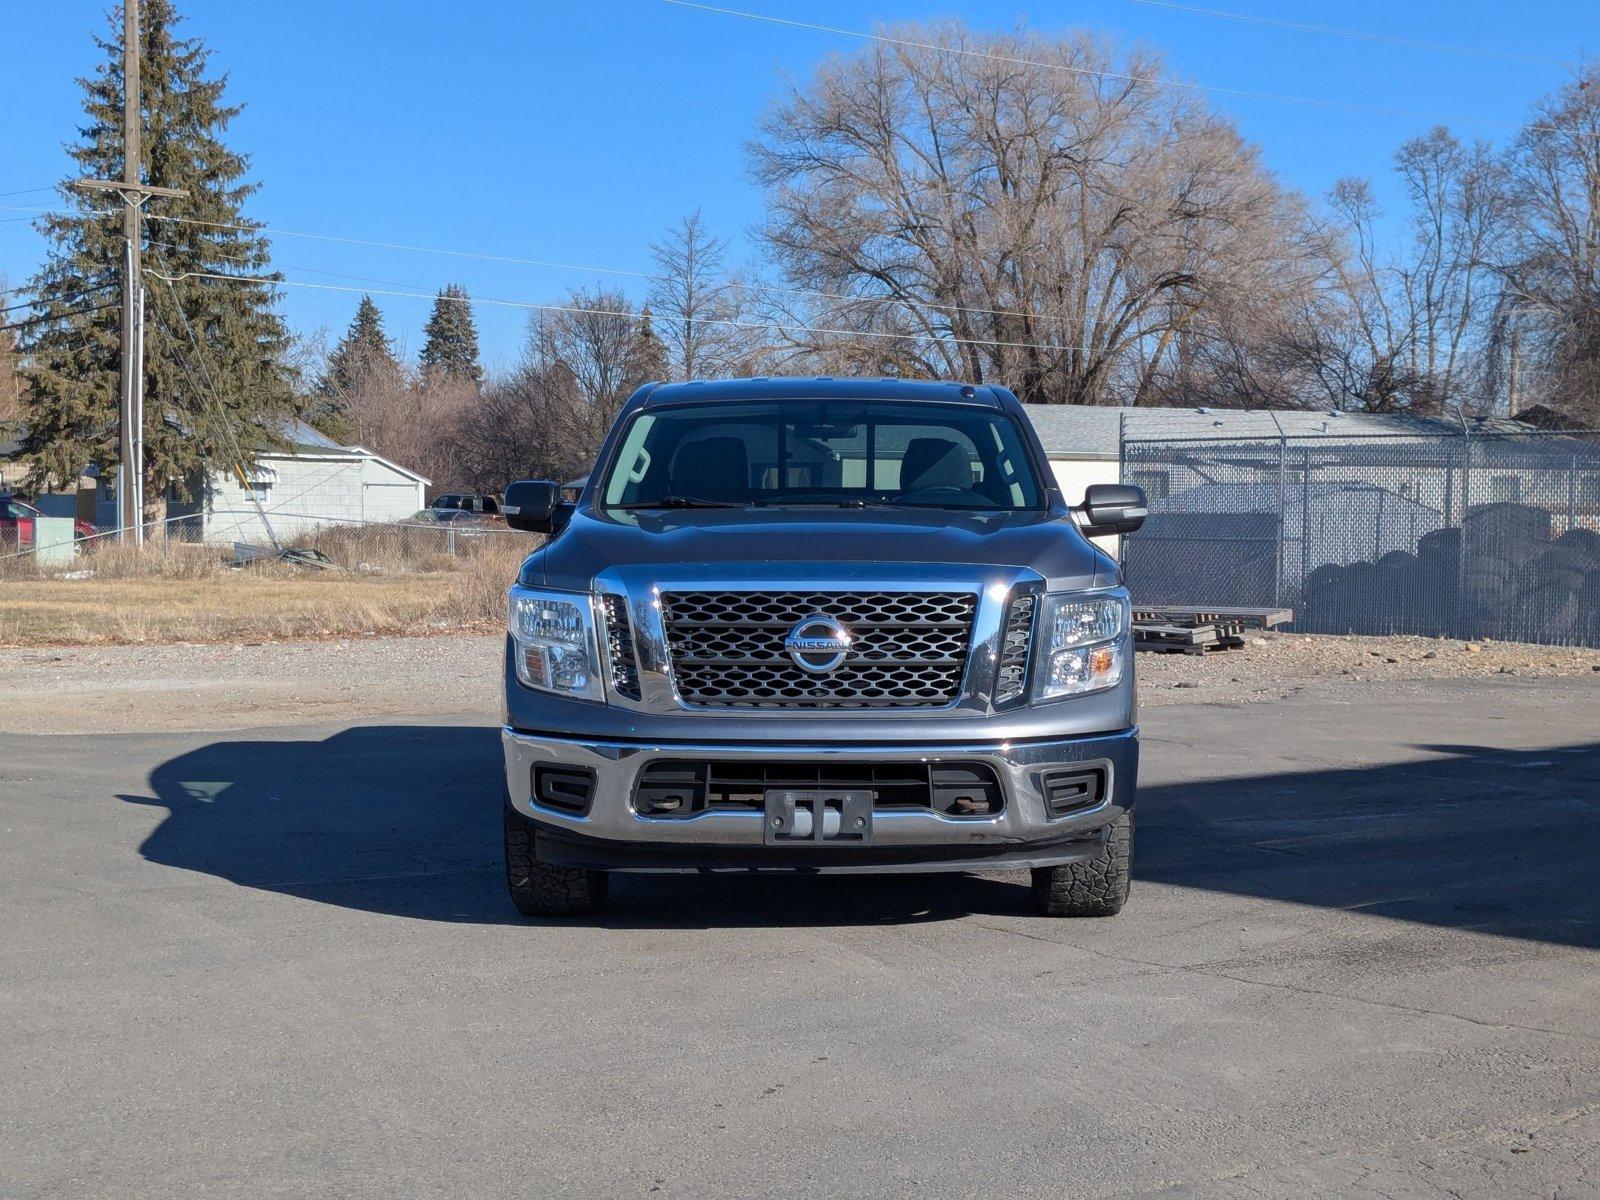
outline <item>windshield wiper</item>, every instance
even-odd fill
[[[802,507],[863,508],[891,508],[904,507],[890,501],[861,498],[840,498],[836,499],[818,499],[814,500],[796,499],[755,500],[756,507]]]
[[[628,504],[618,506],[627,509],[641,510],[671,508],[746,508],[751,506],[746,502],[725,501],[688,496],[666,496],[656,502]]]
[[[843,498],[839,499],[811,500],[792,499],[770,500],[758,500],[754,502],[757,507],[834,508],[859,509],[922,510],[985,513],[1009,510],[966,505],[954,505],[925,502],[914,502],[861,498]]]

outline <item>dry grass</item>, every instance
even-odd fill
[[[504,621],[505,591],[534,541],[504,534],[457,540],[457,555],[444,553],[436,531],[387,530],[305,540],[335,560],[336,569],[298,568],[274,561],[230,569],[223,550],[192,546],[151,547],[139,553],[110,544],[82,555],[60,573],[0,579],[0,646],[70,645],[178,641],[266,640],[373,633],[411,634],[500,628]]]

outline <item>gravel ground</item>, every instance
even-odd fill
[[[81,733],[132,730],[233,729],[284,724],[306,719],[366,719],[418,713],[495,715],[499,709],[500,637],[443,635],[424,638],[375,637],[339,640],[226,644],[171,644],[0,651],[0,731]],[[1201,657],[1146,653],[1137,658],[1144,705],[1267,703],[1297,694],[1354,696],[1380,684],[1421,692],[1428,681],[1502,676],[1591,678],[1600,689],[1600,650],[1489,642],[1469,643],[1419,638],[1334,637],[1271,634],[1255,636],[1245,648]]]
[[[1469,642],[1417,637],[1318,636],[1272,633],[1254,635],[1245,648],[1196,657],[1179,654],[1141,653],[1138,663],[1142,702],[1148,706],[1178,702],[1243,703],[1276,700],[1295,693],[1328,694],[1374,684],[1420,684],[1428,681],[1513,676],[1536,678],[1592,677],[1600,688],[1600,650],[1487,641]]]

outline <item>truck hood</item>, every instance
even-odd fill
[[[520,577],[525,584],[588,591],[599,571],[618,566],[642,567],[696,563],[863,564],[928,563],[1027,568],[1039,573],[1052,588],[1073,589],[1107,586],[1117,581],[1116,564],[1083,537],[1065,511],[980,513],[925,509],[834,509],[832,508],[697,509],[620,513],[579,510],[564,531],[527,559]]]

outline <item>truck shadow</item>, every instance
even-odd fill
[[[1600,890],[1594,886],[1594,864],[1600,860],[1600,743],[1523,753],[1459,746],[1418,746],[1432,755],[1414,762],[1144,787],[1140,797],[1136,886],[1157,883],[1582,946],[1600,946]],[[139,849],[147,861],[329,905],[427,920],[479,923],[519,922],[504,895],[499,845],[501,769],[498,729],[466,726],[361,726],[312,742],[245,739],[215,742],[168,760],[149,776],[152,795],[121,798],[167,811]],[[982,876],[623,876],[614,881],[611,904],[598,923],[614,928],[900,924],[970,915],[1031,913],[1025,875]]]

